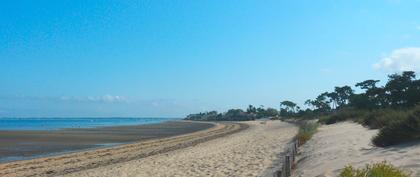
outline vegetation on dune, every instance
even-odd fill
[[[314,134],[316,133],[317,129],[319,126],[319,124],[315,122],[310,122],[306,121],[302,123],[301,124],[299,127],[299,131],[296,137],[299,143],[299,147],[300,146],[304,144],[310,139],[311,139]]]
[[[420,79],[416,79],[415,72],[410,71],[406,71],[401,73],[389,75],[387,83],[382,86],[378,86],[379,80],[366,80],[355,85],[363,92],[357,93],[349,86],[335,87],[332,92],[323,92],[314,99],[310,99],[305,102],[307,109],[302,109],[294,102],[287,100],[281,102],[279,111],[273,108],[265,109],[262,105],[258,108],[251,105],[244,111],[240,109],[231,109],[224,113],[219,113],[215,111],[188,115],[186,120],[217,121],[242,121],[253,120],[262,118],[283,119],[296,119],[301,120],[318,119],[320,123],[331,124],[348,120],[357,122],[372,129],[380,129],[379,134],[373,140],[374,144],[380,146],[386,146],[420,139],[420,114],[419,107],[415,107],[420,103]],[[306,139],[307,134],[303,134],[302,139]]]
[[[351,166],[346,166],[341,172],[339,176],[340,177],[409,177],[410,175],[409,173],[405,172],[390,164],[384,161],[385,162],[377,163],[372,165],[368,165],[365,167],[361,169],[357,169]]]
[[[372,129],[379,129],[387,126],[392,123],[404,120],[410,111],[408,110],[388,109],[365,110],[361,110],[352,108],[348,108],[339,110],[327,116],[324,116],[319,119],[319,123],[329,124],[333,124],[341,121],[350,120],[359,123]]]
[[[373,138],[373,143],[378,146],[387,146],[415,140],[420,140],[420,106],[415,107],[413,111],[404,118],[399,121],[394,121],[379,131],[378,135]]]
[[[387,83],[383,86],[377,86],[378,80],[367,80],[354,85],[364,91],[356,94],[350,86],[336,87],[333,92],[326,92],[322,93],[314,99],[305,102],[311,109],[304,110],[290,111],[280,116],[305,118],[306,117],[318,117],[320,123],[329,124],[333,124],[339,122],[348,120],[357,122],[372,129],[380,129],[379,134],[372,140],[375,145],[380,146],[386,146],[411,141],[420,140],[420,106],[415,107],[420,103],[420,80],[416,78],[415,72],[407,71],[400,74],[390,74]]]

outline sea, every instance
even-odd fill
[[[179,120],[175,118],[91,118],[88,117],[84,118],[0,118],[0,133],[4,133],[0,138],[0,163],[36,158],[45,157],[90,149],[113,146],[121,144],[128,143],[128,141],[104,140],[100,143],[95,143],[75,144],[69,143],[59,144],[62,142],[52,139],[45,142],[39,139],[31,137],[26,137],[18,133],[27,131],[31,132],[38,131],[46,131],[54,133],[56,130],[67,129],[89,128],[136,125],[153,124],[161,123],[166,121]],[[14,132],[17,131],[21,141],[12,146],[6,144],[14,141],[10,139],[18,135],[11,133],[11,137],[7,137],[9,132]],[[47,152],[39,149],[49,149]],[[118,134],[118,136],[123,136],[123,134]]]
[[[0,118],[0,130],[55,130],[71,128],[91,128],[111,126],[139,125],[144,124],[152,124],[159,123],[172,120],[178,120],[173,118],[91,118],[85,117],[87,118]]]

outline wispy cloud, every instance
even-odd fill
[[[97,102],[110,103],[121,102],[125,102],[127,101],[126,97],[121,96],[105,95],[103,96],[97,96],[79,97],[72,97],[64,96],[59,98],[60,100],[65,101],[72,101],[89,102]]]
[[[407,47],[409,48],[405,48],[397,49],[391,52],[391,54],[383,58],[378,62],[373,65],[374,68],[380,70],[388,72],[412,71],[420,71],[420,47]]]
[[[128,100],[126,97],[122,96],[105,95],[101,96],[63,96],[59,97],[47,96],[33,96],[18,95],[14,96],[0,96],[0,99],[7,100],[16,100],[37,101],[44,101],[65,102],[78,102],[107,103],[127,102]]]

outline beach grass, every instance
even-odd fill
[[[410,174],[390,164],[385,161],[381,162],[370,165],[366,165],[366,167],[359,169],[357,169],[350,165],[345,167],[341,172],[339,176],[340,177],[410,177]]]
[[[379,131],[378,135],[373,138],[372,141],[375,145],[383,147],[386,146],[398,144],[411,141],[420,140],[420,106],[417,106],[414,110],[410,112],[407,116],[399,121],[395,121],[383,128]]]
[[[302,122],[299,127],[299,131],[296,138],[299,142],[299,146],[300,146],[306,143],[316,132],[318,127],[319,127],[319,123],[315,122]]]
[[[339,122],[346,121],[353,121],[361,124],[372,129],[379,129],[387,126],[398,121],[404,120],[411,111],[409,110],[384,109],[372,110],[367,110],[347,109],[343,109],[332,114],[328,116],[324,116],[319,119],[319,122],[327,125],[332,124]]]
[[[368,128],[373,129],[379,129],[378,135],[373,138],[372,141],[376,146],[383,147],[413,141],[420,140],[420,106],[409,109],[387,109],[367,110],[345,109],[336,112],[331,115],[321,117],[319,120],[320,123],[328,124],[332,124],[343,121],[351,121],[359,123]]]

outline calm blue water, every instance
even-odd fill
[[[159,123],[170,120],[176,120],[172,118],[0,118],[0,130],[54,130],[68,128],[88,128],[110,126],[133,125],[146,124]]]

